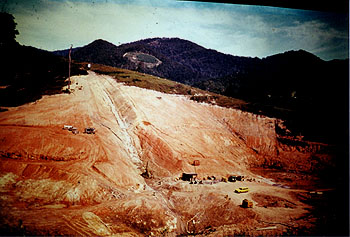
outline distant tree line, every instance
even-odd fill
[[[1,57],[0,62],[2,75],[0,78],[0,106],[16,106],[39,99],[46,94],[50,94],[61,93],[62,89],[67,83],[65,80],[68,75],[68,63],[65,58],[54,55],[50,52],[27,46],[22,46],[16,41],[16,37],[19,33],[16,28],[15,18],[11,14],[4,12],[0,12],[0,27],[1,31],[0,38],[0,47]],[[80,69],[79,64],[73,64],[71,75],[82,74],[86,74],[86,71]]]

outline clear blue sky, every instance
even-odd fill
[[[76,47],[85,45],[97,39],[104,39],[116,45],[153,37],[177,37],[189,40],[207,48],[211,48],[224,53],[241,56],[262,57],[291,50],[303,49],[312,53],[325,60],[329,60],[337,58],[348,58],[348,15],[310,11],[257,6],[163,0],[131,0],[125,1],[119,0],[96,0],[92,1],[82,0],[75,1],[71,0],[12,0],[0,2],[0,8],[14,15],[20,35],[17,36],[17,41],[24,45],[28,45],[47,50],[55,50],[68,48],[72,44]]]

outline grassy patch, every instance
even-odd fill
[[[186,95],[192,100],[203,103],[213,104],[224,107],[233,108],[247,109],[248,104],[242,100],[237,99],[224,96],[214,93],[206,91],[183,84],[166,79],[125,69],[116,68],[114,67],[97,64],[93,64],[91,69],[97,73],[101,74],[105,74],[114,77],[118,82],[125,83],[126,85],[138,87],[157,91],[165,93],[170,94]]]

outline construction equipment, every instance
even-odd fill
[[[67,130],[72,132],[74,134],[78,134],[79,132],[77,128],[70,125],[64,125],[63,130]]]
[[[191,182],[196,180],[197,176],[197,174],[195,173],[183,173],[181,179],[184,181],[191,181]]]
[[[247,199],[244,199],[242,202],[242,207],[247,208],[252,208],[253,206],[253,202]]]
[[[77,128],[76,127],[72,127],[72,128],[68,130],[70,131],[74,134],[78,134],[79,132]]]
[[[228,181],[231,182],[236,182],[236,176],[232,175],[230,177],[229,175]]]
[[[95,134],[95,128],[89,127],[87,128],[85,128],[84,133],[89,134]]]
[[[63,129],[65,130],[69,130],[73,128],[73,126],[69,125],[64,125]]]
[[[192,164],[194,166],[194,170],[195,172],[193,173],[197,174],[196,167],[197,166],[201,165],[200,164],[200,161],[198,160],[194,160]]]

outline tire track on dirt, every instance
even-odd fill
[[[103,86],[97,76],[94,72],[89,72],[89,75],[75,78],[78,83],[83,86],[83,89],[78,91],[72,96],[76,96],[75,106],[84,112],[81,114],[84,127],[94,127],[97,125],[105,126],[101,122],[101,116],[103,117],[105,110],[104,105],[101,101],[101,97],[99,96],[103,90]],[[80,167],[80,170],[88,176],[92,174],[99,180],[99,187],[108,189],[111,185],[115,185],[115,182],[109,178],[102,172],[96,168],[96,162],[102,162],[109,158],[108,157],[104,141],[98,133],[96,134],[79,134],[78,136],[85,136],[85,144],[89,147],[87,150],[86,158],[75,164],[73,170]]]
[[[92,233],[88,231],[84,230],[84,228],[86,228],[83,223],[76,221],[72,221],[71,219],[64,215],[63,218],[66,225],[68,227],[77,233],[81,236],[91,236]]]

